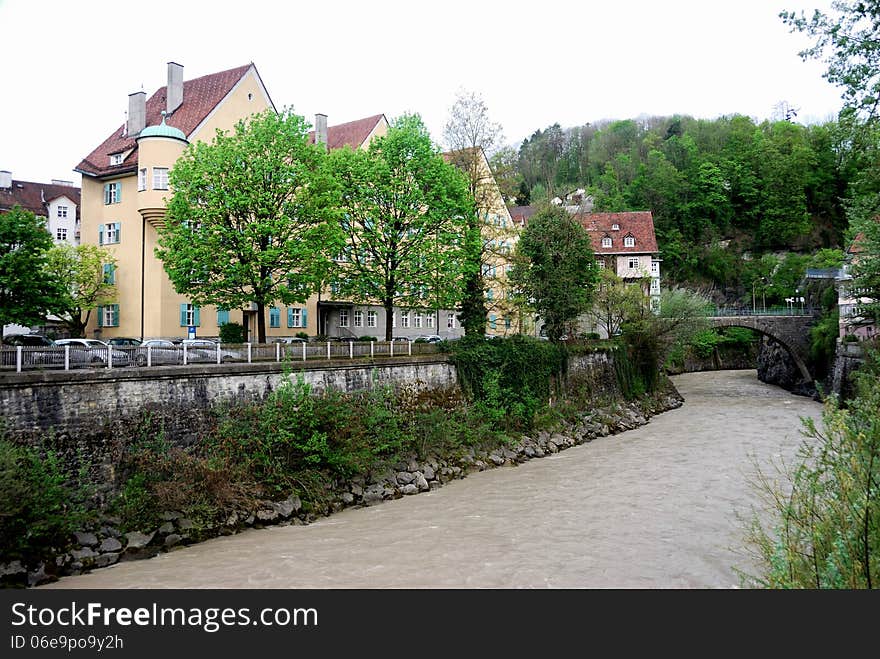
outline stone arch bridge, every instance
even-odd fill
[[[739,327],[751,329],[778,342],[791,356],[801,374],[805,383],[812,383],[814,379],[807,368],[807,364],[810,346],[810,329],[817,318],[811,314],[775,315],[745,314],[738,315],[716,315],[710,318],[713,327]]]

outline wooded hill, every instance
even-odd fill
[[[508,199],[519,205],[539,203],[584,187],[593,198],[595,211],[652,210],[666,280],[707,284],[738,290],[740,295],[760,273],[748,271],[748,262],[772,251],[791,251],[811,254],[822,248],[842,248],[846,223],[842,200],[859,166],[848,127],[837,121],[807,126],[783,120],[755,123],[750,117],[734,115],[704,121],[687,116],[657,117],[615,121],[564,129],[557,124],[535,132],[516,149],[500,150],[492,160]],[[827,250],[819,261],[828,261]]]

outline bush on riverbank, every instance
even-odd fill
[[[768,588],[855,589],[880,587],[880,393],[880,356],[874,351],[856,376],[856,395],[845,410],[838,408],[833,398],[827,401],[821,430],[809,419],[804,421],[806,439],[795,466],[782,474],[782,487],[765,477],[761,482],[761,493],[767,496],[773,521],[769,529],[757,519],[752,521],[749,538],[761,568],[760,575],[744,575],[745,584]]]

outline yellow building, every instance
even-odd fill
[[[140,337],[186,337],[190,326],[201,336],[216,336],[223,317],[214,307],[196,308],[186,296],[176,293],[160,262],[154,255],[158,229],[164,222],[169,172],[187,144],[198,140],[211,141],[217,129],[232,130],[238,120],[275,107],[254,65],[250,64],[187,81],[183,81],[183,66],[168,62],[168,84],[147,99],[144,91],[129,95],[128,120],[79,163],[75,170],[82,174],[81,242],[103,245],[117,258],[117,267],[112,276],[118,288],[118,304],[100,308],[86,331],[102,338],[121,336]]]

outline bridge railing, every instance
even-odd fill
[[[740,307],[713,307],[707,308],[707,316],[712,317],[764,316],[810,316],[814,314],[814,309],[809,306],[789,306],[776,306],[764,308]]]

